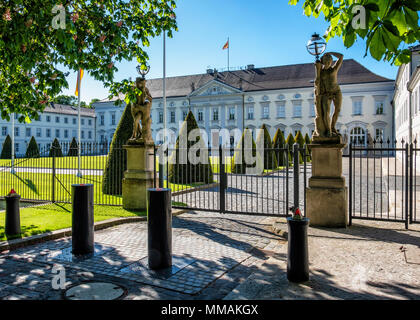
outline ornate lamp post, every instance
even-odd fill
[[[144,80],[145,78],[145,76],[149,73],[150,69],[150,66],[149,65],[145,65],[145,68],[147,69],[143,69],[142,66],[138,65],[136,68],[138,73],[141,75]]]
[[[314,33],[311,38],[308,42],[306,46],[308,52],[312,55],[316,56],[316,60],[319,60],[319,56],[326,50],[327,45],[325,40],[316,33]]]

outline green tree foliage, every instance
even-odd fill
[[[399,65],[410,61],[410,50],[406,48],[408,44],[413,44],[420,39],[420,30],[418,22],[419,18],[418,13],[420,9],[420,1],[416,0],[392,0],[384,1],[362,0],[357,1],[351,0],[331,0],[327,1],[313,0],[302,0],[304,13],[307,16],[312,16],[316,18],[323,14],[324,18],[329,24],[325,37],[327,41],[331,38],[337,36],[342,38],[345,46],[349,48],[356,42],[357,38],[361,38],[366,42],[365,51],[365,56],[369,52],[373,58],[379,61],[381,59],[389,61],[393,64]],[[289,0],[289,4],[296,5],[300,0]]]
[[[257,137],[257,145],[260,145],[262,139],[262,143],[264,147],[264,169],[274,169],[278,167],[278,164],[276,155],[274,150],[269,132],[265,125],[264,123],[261,127],[261,131],[259,133]]]
[[[281,149],[285,147],[286,142],[283,134],[281,130],[278,128],[276,131],[276,132],[273,139],[273,148],[277,149]],[[275,152],[277,153],[276,154],[279,166],[286,166],[285,156],[285,152],[279,150]]]
[[[12,151],[12,141],[10,136],[8,135],[7,135],[4,141],[1,154],[0,157],[2,159],[11,159]]]
[[[106,165],[103,175],[103,181],[102,190],[104,194],[115,195],[122,195],[122,181],[124,177],[124,173],[127,169],[127,157],[126,152],[123,148],[123,146],[131,136],[133,131],[133,118],[131,112],[131,104],[127,104],[122,115],[111,142],[110,148]]]
[[[179,135],[176,141],[175,148],[169,160],[168,176],[169,182],[173,183],[188,184],[200,182],[207,183],[213,183],[213,173],[208,153],[208,149],[203,138],[199,134],[194,141],[189,141],[188,137],[191,131],[199,128],[193,114],[190,110],[180,130]],[[196,164],[191,163],[190,154],[192,148],[200,147],[195,154],[197,157],[203,160]],[[182,142],[180,141],[180,137],[186,137],[186,149],[182,147]]]
[[[38,158],[40,157],[40,153],[38,145],[34,136],[32,136],[27,148],[25,157],[28,158]]]
[[[78,155],[78,145],[75,137],[74,136],[71,142],[69,147],[68,156],[73,157],[79,156]]]
[[[299,147],[302,149],[303,149],[305,142],[304,138],[300,130],[299,130],[296,135],[295,138],[295,142],[298,143]],[[303,151],[299,151],[299,163],[303,163]]]
[[[122,94],[126,97],[126,102],[134,101],[140,90],[132,86],[133,82],[126,79],[114,82],[114,76],[117,69],[116,63],[123,61],[136,61],[144,68],[149,58],[144,49],[149,46],[150,39],[158,36],[165,32],[170,38],[177,29],[174,10],[176,7],[175,0],[138,0],[134,1],[118,0],[76,0],[68,1],[46,0],[13,0],[0,2],[0,61],[2,68],[0,75],[0,109],[2,118],[9,120],[12,113],[20,114],[19,121],[23,122],[38,117],[48,103],[68,86],[66,72],[76,73],[80,68],[96,80],[100,81],[109,89],[110,97]]]
[[[311,144],[311,139],[309,137],[308,133],[306,133],[304,138],[305,142],[305,143],[308,147],[309,144]],[[307,156],[307,161],[311,161],[311,153],[310,148],[307,147],[307,153],[308,157]]]
[[[289,133],[289,134],[286,140],[286,144],[288,145],[289,151],[289,163],[293,162],[292,161],[293,147],[294,142],[295,144],[295,140],[292,134],[293,133]]]
[[[60,95],[53,99],[53,102],[60,104],[68,105],[76,107],[78,106],[78,99],[76,96]],[[83,101],[82,100],[80,105],[81,107],[90,108],[90,106],[86,105],[87,104]]]
[[[54,157],[52,156],[59,157],[63,157],[63,155],[62,151],[61,146],[57,138],[55,138],[50,149],[49,156],[50,157]]]
[[[253,164],[247,163],[245,153],[250,154],[251,150],[245,148],[248,146],[245,142],[245,139],[252,141],[252,158],[256,157],[256,144],[253,138],[251,129],[246,128],[245,129],[238,144],[235,149],[234,155],[232,159],[231,170],[232,173],[242,174],[246,174],[246,168],[252,168],[256,166],[255,161]]]

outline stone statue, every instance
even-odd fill
[[[140,143],[153,144],[153,140],[151,132],[151,125],[152,121],[150,116],[152,103],[152,97],[146,85],[146,80],[140,77],[136,77],[136,87],[142,91],[141,95],[137,96],[136,102],[131,104],[131,112],[134,120],[133,127],[133,132],[132,136],[129,140],[130,144],[135,143],[133,144]]]
[[[341,141],[341,135],[336,131],[335,127],[342,104],[342,94],[337,81],[337,74],[342,64],[343,58],[342,54],[334,52],[324,53],[321,59],[315,62],[316,75],[315,82],[315,97],[316,113],[314,138],[333,138],[332,140],[337,140]],[[332,101],[334,104],[334,113],[330,122],[330,110]],[[334,63],[332,56],[334,56],[338,59]]]

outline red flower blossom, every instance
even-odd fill
[[[10,7],[9,9],[8,7],[3,15],[3,19],[7,21],[11,21],[12,19],[10,11]]]

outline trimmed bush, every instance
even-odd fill
[[[70,144],[68,154],[69,157],[73,157],[78,156],[78,145],[75,137],[74,136]]]
[[[300,148],[302,149],[304,147],[305,141],[302,134],[300,130],[299,130],[295,137],[296,144],[297,143],[298,143]],[[303,151],[299,151],[299,163],[303,163]]]
[[[256,149],[256,144],[253,138],[251,129],[245,128],[245,129],[238,144],[235,149],[234,155],[231,161],[231,173],[244,174],[246,173],[246,168],[254,168],[256,165],[256,163],[251,164],[247,164],[245,160],[245,152],[249,152],[249,150],[245,150],[245,146],[244,142],[245,136],[252,141],[252,157],[255,158],[257,154]]]
[[[34,136],[33,135],[28,145],[25,156],[27,158],[38,158],[40,157],[40,153],[38,145]]]
[[[201,134],[197,136],[195,141],[189,141],[188,138],[191,131],[199,128],[193,114],[190,110],[183,123],[176,141],[175,148],[170,157],[168,169],[168,179],[170,183],[183,184],[200,183],[198,182],[207,183],[213,183],[213,174],[208,151],[208,147],[201,135]],[[197,148],[196,157],[200,159],[197,164],[191,163],[190,155],[189,155],[191,147]],[[186,143],[186,150],[179,150],[184,146],[180,146],[180,136],[185,136],[187,140]]]
[[[113,195],[122,195],[122,182],[124,175],[124,173],[127,169],[127,157],[126,152],[122,147],[124,143],[126,143],[131,136],[133,131],[133,118],[131,112],[131,104],[127,104],[125,108],[115,132],[111,143],[107,161],[103,176],[103,181],[102,190],[104,194]]]
[[[293,162],[292,161],[293,147],[294,142],[295,144],[295,140],[292,134],[293,133],[289,133],[289,134],[286,140],[286,144],[288,144],[289,154],[288,159],[289,157],[289,163]]]
[[[278,167],[277,160],[277,158],[274,150],[269,132],[265,125],[266,124],[263,124],[257,138],[257,145],[260,145],[261,141],[262,140],[263,140],[264,152],[264,169],[274,169]]]
[[[311,139],[309,137],[308,133],[306,133],[304,138],[305,142],[305,143],[308,147],[309,144],[311,144]],[[307,154],[308,156],[307,161],[311,161],[311,152],[309,148],[307,147]]]
[[[281,149],[285,147],[286,142],[283,134],[281,130],[279,129],[278,128],[274,136],[273,143],[273,148],[277,149]],[[276,154],[279,167],[280,166],[286,166],[285,156],[285,152],[276,150]]]
[[[12,151],[12,141],[10,136],[8,134],[4,141],[0,158],[3,159],[11,159]]]
[[[63,155],[62,151],[61,146],[57,138],[55,138],[50,149],[49,156],[50,157],[54,157],[52,156],[59,157],[63,157]]]

